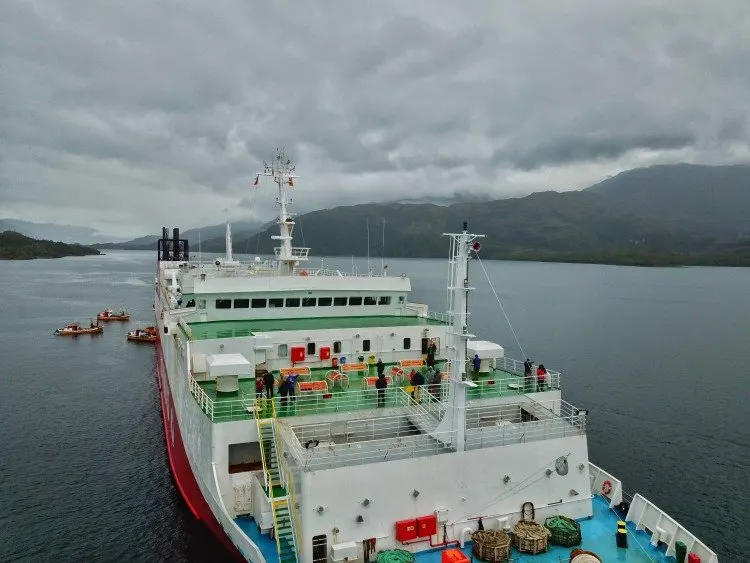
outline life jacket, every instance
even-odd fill
[[[546,379],[547,371],[540,368],[538,368],[537,371],[537,378],[540,380],[544,380]]]

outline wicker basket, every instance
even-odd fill
[[[581,534],[580,525],[576,521],[565,516],[554,516],[545,519],[545,526],[550,532],[550,538],[549,543],[565,547],[572,547],[581,544]],[[561,520],[565,525],[561,526],[556,524],[555,520]]]
[[[548,546],[549,531],[542,525],[530,520],[521,520],[514,527],[512,536],[513,540],[513,545],[517,550],[521,552],[534,554],[546,551]]]
[[[510,552],[510,538],[506,532],[497,530],[482,530],[472,533],[472,539],[473,544],[472,549],[473,554],[478,558],[484,561],[495,562],[501,562],[508,561]]]

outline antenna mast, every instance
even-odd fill
[[[369,216],[366,220],[367,232],[367,264],[368,274],[372,273],[371,272],[370,261],[370,243],[369,222]]]
[[[299,262],[308,258],[309,248],[292,248],[292,234],[295,224],[291,214],[286,210],[293,201],[289,195],[289,189],[294,187],[294,179],[299,177],[294,173],[297,167],[286,157],[284,149],[277,148],[273,157],[270,162],[264,162],[264,171],[257,174],[256,181],[261,176],[272,177],[278,188],[277,204],[280,208],[278,220],[280,233],[270,238],[281,241],[281,246],[274,248],[280,271],[283,275],[292,275]]]

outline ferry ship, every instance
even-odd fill
[[[506,560],[518,562],[681,561],[717,563],[717,555],[694,535],[640,494],[627,495],[620,479],[589,461],[587,443],[587,411],[566,402],[560,394],[565,375],[550,369],[540,380],[523,360],[506,357],[503,346],[472,335],[468,312],[469,266],[476,267],[482,237],[463,229],[445,235],[448,264],[446,312],[435,312],[409,299],[411,284],[407,276],[308,268],[309,249],[292,246],[295,221],[288,208],[298,175],[281,150],[254,179],[268,178],[276,185],[279,232],[273,260],[242,263],[232,256],[231,226],[227,223],[225,256],[207,264],[191,259],[187,240],[163,227],[159,244],[154,306],[158,328],[156,363],[168,457],[174,479],[190,511],[220,539],[233,559],[258,563],[321,563],[331,561],[418,561]]]

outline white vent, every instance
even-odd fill
[[[357,544],[352,541],[331,545],[331,557],[332,561],[358,561],[358,553]]]

